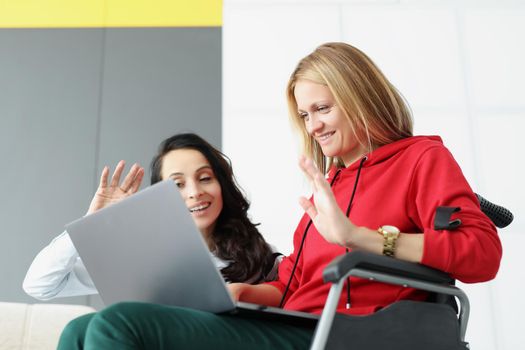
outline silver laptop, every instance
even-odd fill
[[[140,301],[192,308],[215,313],[229,313],[268,318],[308,326],[315,326],[318,316],[307,313],[284,310],[277,308],[233,301],[206,245],[173,181],[166,180],[145,189],[117,203],[68,224],[66,228],[103,301],[107,305],[122,301]]]

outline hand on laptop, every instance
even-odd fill
[[[122,159],[117,165],[111,179],[111,182],[108,183],[109,171],[109,167],[105,166],[101,174],[99,186],[92,200],[86,215],[92,214],[94,212],[107,206],[117,202],[137,192],[139,188],[144,175],[144,169],[136,163],[132,166],[122,183],[120,183],[120,178],[125,166],[125,163]]]
[[[281,298],[282,294],[279,289],[271,285],[267,284],[263,284],[253,285],[245,283],[229,283],[227,287],[234,301],[239,301],[263,305],[272,306],[278,306]]]

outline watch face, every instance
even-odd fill
[[[396,234],[400,233],[400,231],[397,227],[390,225],[384,225],[380,228],[382,228],[382,230],[387,231],[387,232]]]
[[[385,225],[379,228],[379,233],[383,235],[384,239],[383,244],[383,255],[390,257],[394,257],[395,253],[395,249],[396,241],[400,233],[400,231],[397,227],[389,225]]]

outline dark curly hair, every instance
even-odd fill
[[[247,213],[250,205],[240,188],[235,179],[229,158],[198,135],[191,133],[181,133],[168,138],[159,145],[158,151],[151,163],[151,181],[152,185],[162,180],[161,175],[162,162],[165,155],[171,151],[179,149],[192,149],[201,153],[210,164],[221,188],[223,200],[223,208],[217,220],[214,230],[211,235],[211,239],[214,249],[213,253],[219,258],[231,263],[220,271],[227,282],[243,282],[247,281],[258,282],[274,265],[275,255],[256,227],[257,225],[251,222]],[[252,280],[255,276],[257,280]]]

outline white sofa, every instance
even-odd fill
[[[93,312],[96,310],[88,306],[78,305],[42,304],[31,304],[0,302],[0,350],[37,350],[56,349],[59,337],[64,327],[70,320],[87,313]]]

